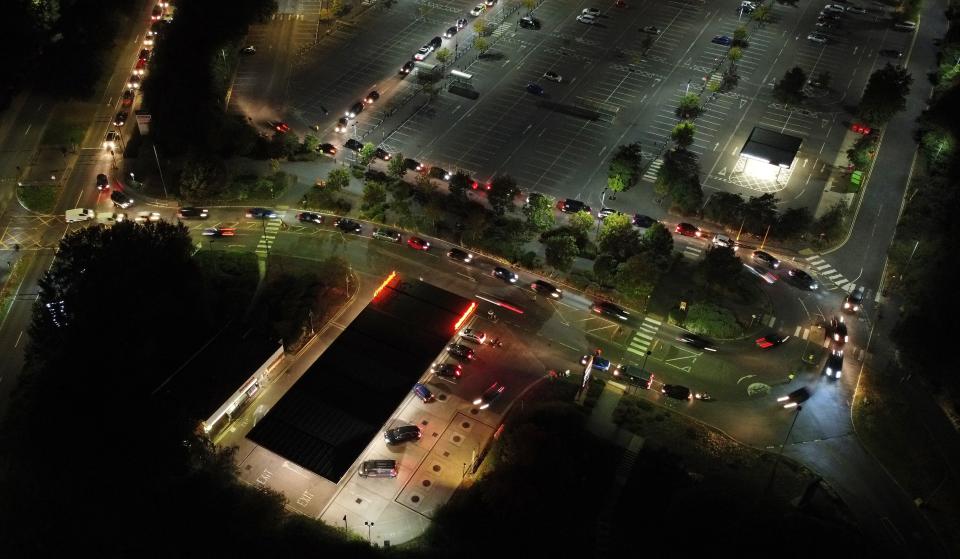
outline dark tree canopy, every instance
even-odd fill
[[[895,114],[906,107],[906,97],[909,93],[912,82],[912,78],[905,68],[887,63],[884,67],[877,70],[872,74],[869,80],[859,107],[860,118],[873,125],[883,125]]]

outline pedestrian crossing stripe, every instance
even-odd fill
[[[637,355],[644,355],[649,348],[654,337],[661,326],[662,322],[646,316],[643,321],[632,337],[626,350]]]
[[[658,175],[659,168],[663,165],[663,159],[658,157],[651,163],[646,171],[642,176],[643,180],[646,180],[651,182],[655,182]]]
[[[816,272],[837,286],[851,293],[855,288],[857,284],[847,281],[843,276],[843,274],[834,269],[830,264],[818,256],[810,256],[805,259]]]

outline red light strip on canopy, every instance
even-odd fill
[[[466,310],[457,321],[454,326],[454,330],[457,331],[462,325],[477,308],[477,302],[471,302],[469,306]]]
[[[397,275],[397,271],[392,271],[390,275],[385,279],[375,291],[373,295],[373,299],[377,298],[383,289],[385,289],[389,284]]]

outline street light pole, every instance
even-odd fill
[[[783,454],[784,449],[788,441],[793,429],[802,410],[802,405],[797,405],[795,414],[782,445],[781,446],[774,464],[766,486],[763,492],[764,497],[766,495],[773,483],[776,471]]]
[[[364,523],[368,528],[368,543],[372,543],[372,536],[371,538],[372,527],[376,524],[373,522],[369,522],[365,521]]]

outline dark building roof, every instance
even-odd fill
[[[246,380],[282,346],[280,340],[271,340],[264,332],[231,322],[201,348],[192,359],[165,381],[158,392],[169,398],[190,417],[199,421],[206,420],[240,388]]]
[[[741,151],[742,155],[767,161],[770,165],[785,166],[790,166],[796,156],[802,142],[801,138],[761,128],[755,126]]]
[[[395,278],[354,320],[251,431],[247,437],[270,450],[336,483],[383,425],[455,333],[455,324],[471,306],[470,300],[421,281],[404,282]]]

